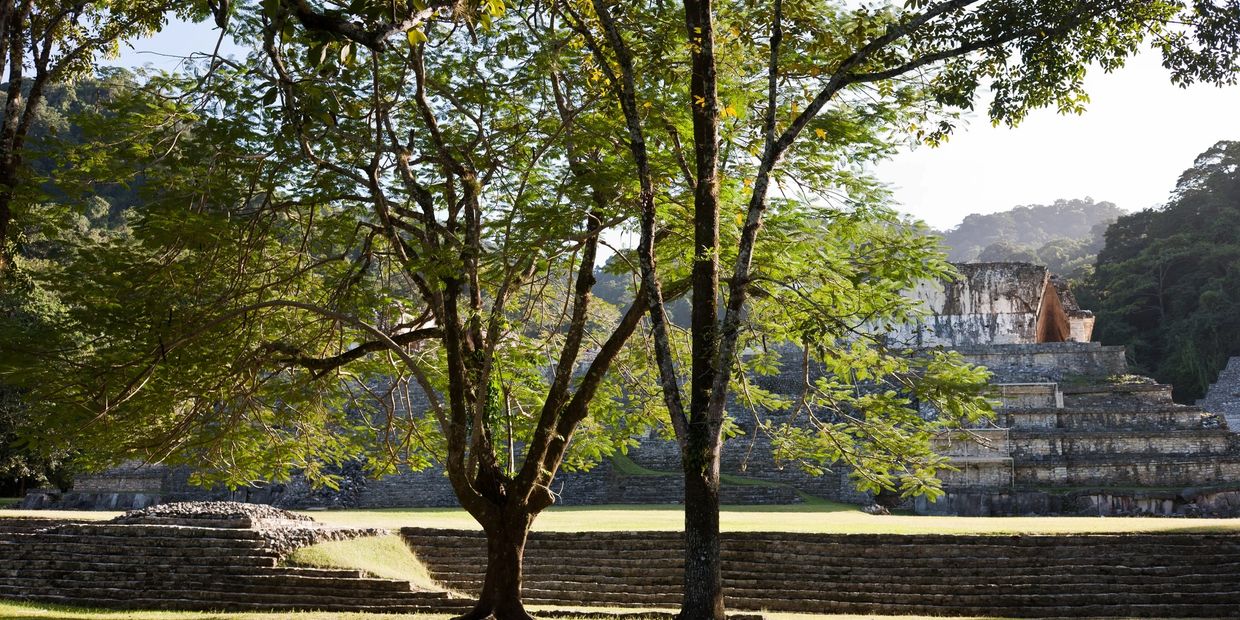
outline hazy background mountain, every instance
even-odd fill
[[[1080,199],[1061,199],[1050,205],[1019,206],[997,213],[968,215],[957,227],[940,233],[953,261],[962,262],[1022,261],[1044,264],[1054,272],[1077,280],[1091,273],[1095,257],[1104,245],[1104,234],[1107,226],[1126,213],[1111,202],[1097,202],[1087,197]]]

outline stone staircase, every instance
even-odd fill
[[[976,515],[1043,513],[1112,514],[1118,512],[1177,514],[1190,504],[1211,504],[1210,510],[1231,510],[1220,503],[1234,503],[1240,481],[1240,435],[1230,432],[1224,420],[1197,407],[1173,403],[1170,386],[1153,383],[1112,383],[1101,378],[1063,385],[1056,382],[996,384],[995,395],[999,402],[994,428],[974,431],[970,434],[1006,433],[1006,438],[981,466],[968,440],[950,443],[939,440],[935,446],[952,457],[960,472],[949,472],[942,478],[948,495],[936,505],[921,499],[917,504],[919,512]],[[1226,494],[1225,502],[1218,502],[1212,495]],[[990,467],[980,475],[976,471],[982,466]],[[1197,495],[1209,495],[1199,502]]]
[[[1198,406],[1220,414],[1224,416],[1230,428],[1240,430],[1240,357],[1229,358],[1227,365],[1220,373],[1203,398],[1197,402]]]
[[[247,529],[169,525],[131,525],[0,518],[0,599],[104,608],[229,611],[292,611],[296,610],[460,613],[470,608],[471,601],[451,597],[446,591],[416,591],[409,582],[368,577],[356,570],[324,569],[279,566],[279,558],[259,531]]]
[[[1240,617],[1240,536],[1196,534],[1045,536],[962,536],[840,535],[779,533],[728,533],[722,536],[723,574],[727,605],[732,609],[809,613],[1029,617]],[[678,532],[600,532],[592,533],[532,533],[526,548],[524,597],[528,604],[676,607],[680,603],[683,562],[683,539]],[[469,594],[479,590],[485,565],[485,540],[479,532],[406,528],[401,535],[441,583]]]

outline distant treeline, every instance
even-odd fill
[[[958,262],[1022,261],[1047,265],[1054,272],[1079,280],[1091,272],[1094,259],[1103,244],[1103,234],[1107,226],[1125,213],[1112,203],[1085,198],[1068,200],[1061,199],[1050,205],[1019,206],[999,213],[969,215],[955,228],[941,233],[951,259]]]

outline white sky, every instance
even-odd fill
[[[1110,75],[1097,71],[1088,76],[1085,84],[1091,100],[1084,115],[1062,116],[1051,110],[1037,110],[1015,129],[992,126],[982,113],[973,117],[970,127],[958,128],[949,143],[939,148],[922,147],[902,154],[877,167],[878,176],[895,188],[895,196],[908,212],[937,228],[954,227],[966,214],[1002,211],[1021,204],[1051,204],[1055,199],[1091,197],[1133,211],[1159,205],[1166,200],[1181,172],[1191,166],[1196,156],[1221,139],[1240,140],[1240,87],[1219,88],[1199,85],[1184,89],[1173,86],[1156,53],[1147,53],[1132,59],[1126,67]],[[977,108],[984,111],[986,103],[978,101]]]
[[[975,114],[968,125],[959,127],[949,143],[939,148],[922,147],[902,153],[875,169],[880,178],[895,188],[895,196],[907,212],[939,229],[955,226],[966,214],[995,212],[1026,204],[1048,204],[1059,198],[1091,197],[1133,211],[1163,204],[1181,172],[1190,166],[1195,156],[1219,140],[1240,140],[1240,87],[1218,88],[1198,85],[1185,90],[1173,86],[1156,53],[1147,53],[1132,59],[1127,67],[1110,75],[1095,70],[1085,81],[1091,101],[1084,116],[1062,116],[1050,110],[1035,111],[1016,129],[992,127],[984,115]],[[175,69],[178,59],[160,55],[212,50],[219,32],[209,24],[174,23],[153,38],[133,42],[114,64],[129,66],[148,64],[161,69]],[[237,50],[226,41],[224,53]],[[987,102],[979,101],[976,107],[984,111]]]

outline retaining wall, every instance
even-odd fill
[[[0,519],[0,599],[61,604],[97,608],[220,611],[292,611],[297,610],[461,613],[471,607],[471,601],[455,598],[443,591],[415,591],[409,582],[365,577],[359,571],[278,566],[280,553],[263,533],[249,529],[163,525],[145,525]]]
[[[733,609],[812,613],[954,615],[1025,617],[1234,617],[1240,614],[1240,535],[921,536],[770,533],[729,533],[722,536],[723,577],[728,606]],[[683,567],[682,534],[675,532],[595,532],[591,533],[532,533],[525,552],[525,602],[559,605],[678,606]],[[465,593],[478,591],[485,566],[485,541],[478,532],[407,528],[401,534],[439,581]]]

